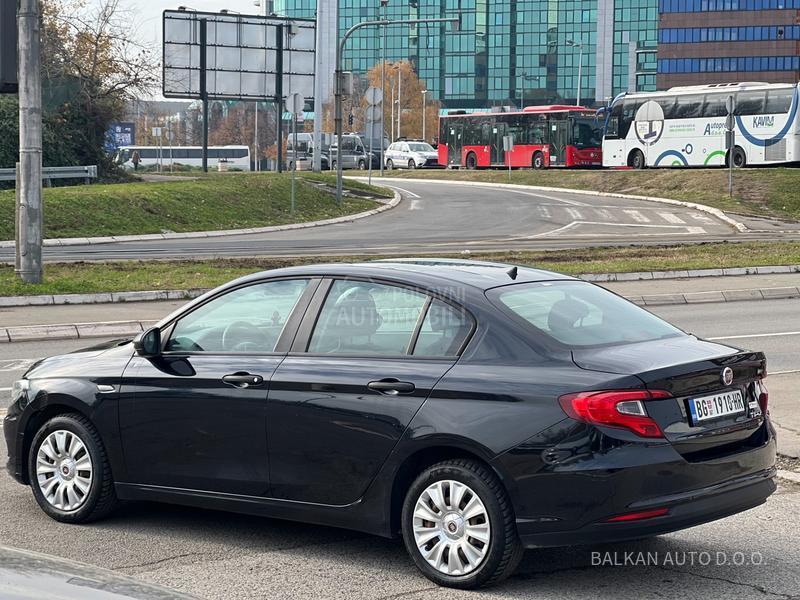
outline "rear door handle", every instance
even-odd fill
[[[377,381],[373,381],[368,384],[369,389],[373,390],[385,395],[409,394],[415,392],[415,386],[413,383],[400,381],[394,378],[387,378]]]
[[[226,384],[241,388],[246,388],[262,385],[265,379],[261,376],[243,372],[238,372],[236,373],[223,376],[222,381]]]

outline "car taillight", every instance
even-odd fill
[[[767,415],[768,409],[769,394],[765,383],[763,379],[758,382],[758,388],[760,391],[758,398],[759,403],[763,414]]]
[[[642,437],[651,438],[662,438],[663,434],[659,426],[647,413],[644,402],[653,399],[667,398],[671,396],[668,392],[661,390],[612,390],[608,391],[594,391],[582,392],[560,396],[559,403],[570,418],[597,425],[627,429]]]

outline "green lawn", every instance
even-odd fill
[[[511,183],[661,197],[704,204],[728,211],[757,215],[763,215],[794,219],[800,219],[800,168],[761,168],[734,170],[734,195],[731,199],[728,194],[728,171],[724,169],[652,169],[644,171],[613,171],[609,170],[579,171],[553,169],[541,171],[523,170],[512,171]],[[391,177],[439,179],[509,183],[509,172],[502,170],[424,170],[408,171],[391,171]]]
[[[198,261],[174,261],[47,264],[44,284],[31,286],[21,284],[10,266],[0,266],[0,296],[150,290],[211,288],[237,277],[254,272],[287,266],[320,262],[369,260],[376,257],[309,257],[301,259],[273,258],[224,259]],[[468,258],[528,265],[570,274],[625,272],[657,270],[690,269],[800,264],[800,242],[778,242],[774,243],[722,243],[657,247],[631,247],[525,252],[471,253]],[[460,254],[435,256],[465,258]]]
[[[372,199],[347,197],[339,208],[331,192],[318,184],[334,182],[332,176],[303,174],[298,176],[296,212],[290,212],[290,178],[289,174],[253,173],[189,179],[152,183],[144,182],[52,188],[44,190],[45,238],[54,238],[159,233],[163,230],[182,232],[260,227],[331,218],[369,210],[378,206]],[[0,240],[14,239],[14,190],[0,191]],[[357,182],[346,182],[347,188],[386,197],[392,194],[384,189],[372,188]]]

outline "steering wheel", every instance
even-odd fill
[[[252,323],[245,321],[234,321],[227,325],[223,331],[221,343],[223,350],[228,351],[240,352],[263,349],[266,338]],[[243,339],[237,340],[236,338],[241,336]]]

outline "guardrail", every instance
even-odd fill
[[[53,179],[84,179],[86,184],[90,183],[92,179],[96,179],[98,176],[97,165],[90,165],[88,166],[54,167],[44,167],[42,170],[42,178],[46,185],[51,186]],[[12,168],[0,169],[0,181],[16,181],[16,169]]]

